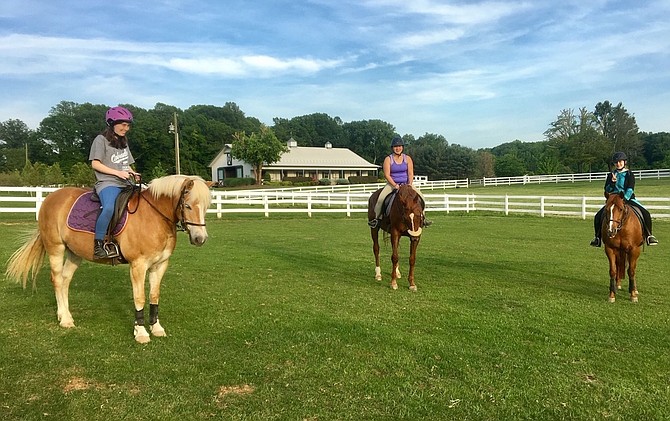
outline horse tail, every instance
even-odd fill
[[[26,243],[13,253],[9,259],[5,273],[6,278],[13,280],[18,283],[22,283],[23,288],[26,288],[28,276],[32,273],[33,289],[36,285],[36,278],[43,262],[46,250],[42,241],[38,229],[27,239]]]
[[[624,249],[620,249],[618,253],[620,254],[617,258],[617,264],[616,262],[617,270],[617,278],[620,279],[624,279],[626,274],[627,253]]]

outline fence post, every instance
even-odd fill
[[[312,194],[308,194],[307,199],[308,217],[311,217],[312,215],[312,211],[311,213],[312,207]]]
[[[540,216],[543,217],[545,216],[545,198],[546,197],[542,196],[540,198]]]
[[[582,196],[582,210],[581,208],[582,214],[582,219],[585,220],[586,218],[586,196]]]
[[[346,194],[346,209],[347,217],[350,217],[351,215],[351,201],[350,194],[349,190]]]
[[[268,195],[266,194],[263,195],[263,200],[265,212],[265,216],[268,217],[269,217],[269,202]]]
[[[36,194],[35,198],[36,202],[35,205],[35,220],[37,221],[39,217],[39,213],[42,203],[44,199],[43,194],[43,189],[41,186],[37,186],[39,187],[36,187]]]
[[[508,214],[509,216],[509,198],[507,194],[505,195],[504,204],[504,209],[506,217]]]

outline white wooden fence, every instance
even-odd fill
[[[311,216],[316,213],[345,213],[348,217],[355,213],[363,213],[367,211],[367,201],[371,192],[378,188],[380,184],[360,186],[345,192],[325,188],[305,190],[293,189],[269,190],[212,191],[212,203],[207,212],[221,218],[224,214],[247,213],[258,213],[268,217],[272,214],[283,213],[301,213]],[[474,194],[443,194],[431,193],[422,185],[428,212],[479,212],[484,211],[508,214],[518,213],[533,214],[543,217],[551,215],[585,218],[592,216],[603,204],[603,197],[571,196],[484,195]],[[56,188],[33,187],[0,187],[0,213],[32,213],[37,217],[41,204],[48,193],[56,190]],[[660,198],[644,197],[644,204],[654,218],[670,218],[670,198]],[[3,203],[9,203],[15,206],[5,207]]]

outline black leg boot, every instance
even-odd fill
[[[94,259],[104,259],[108,257],[107,253],[103,246],[104,242],[105,241],[101,240],[95,239],[94,242],[94,256],[93,254]]]

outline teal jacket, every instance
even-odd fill
[[[641,206],[641,204],[636,200],[634,192],[635,184],[635,174],[626,168],[620,170],[616,170],[608,174],[606,179],[604,188],[606,193],[623,193],[624,199],[635,203]],[[612,181],[612,174],[616,174],[616,182]]]

